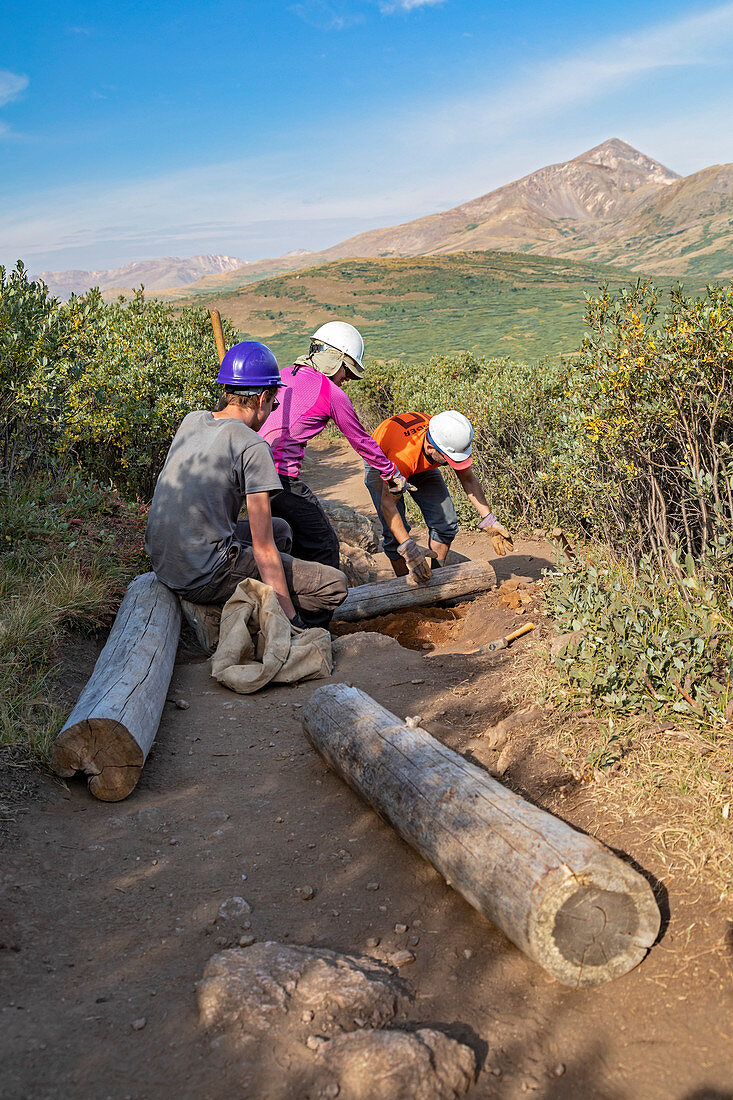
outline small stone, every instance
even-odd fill
[[[219,923],[230,920],[238,920],[251,914],[251,907],[247,901],[240,896],[233,896],[228,898],[219,906],[215,923]]]
[[[419,945],[420,941],[420,936],[411,936],[408,940],[408,945],[412,947]]]
[[[316,844],[312,842],[310,842],[305,846],[309,849],[314,849],[316,848]]]
[[[502,1068],[499,1066],[491,1066],[491,1072],[496,1078],[501,1078],[503,1074]]]
[[[296,892],[299,893],[300,897],[304,900],[311,900],[315,897],[316,891],[311,885],[305,885],[298,888]]]
[[[145,1017],[141,1017],[134,1020],[131,1025],[132,1029],[136,1031],[142,1030],[147,1024],[147,1020]]]
[[[471,949],[468,948],[463,950],[463,955],[465,959],[469,959],[472,957],[473,953]]]
[[[304,1010],[301,1015],[301,1020],[306,1023],[310,1022],[314,1017],[314,1012],[311,1010]]]
[[[380,887],[379,883],[375,881],[369,882],[366,886],[366,890],[373,892],[378,891]]]
[[[239,947],[248,947],[252,945],[255,941],[254,935],[250,934],[245,934],[240,937],[239,942]]]
[[[225,948],[230,944],[227,938],[223,936],[218,936],[215,941],[216,946],[223,948]]]
[[[560,1062],[554,1067],[553,1072],[554,1076],[559,1077],[563,1076],[566,1071],[566,1067],[564,1063]]]
[[[396,923],[394,926],[395,933],[402,934],[406,932],[408,928],[407,924],[401,923]]]
[[[322,1096],[329,1098],[333,1098],[338,1097],[340,1090],[340,1086],[338,1082],[333,1081],[324,1086],[321,1091]]]
[[[379,911],[383,913],[386,913],[388,908],[387,905],[379,905]]]
[[[306,1040],[306,1046],[310,1049],[316,1051],[320,1050],[327,1042],[327,1040],[321,1036],[309,1035]]]
[[[279,823],[283,823],[284,819],[281,817],[276,817],[275,822],[279,824]]]
[[[366,1026],[366,1020],[362,1018],[355,1017],[353,1021],[357,1027],[362,1028]]]
[[[369,937],[366,941],[366,946],[371,949],[378,947],[381,941],[379,937]]]
[[[416,958],[412,951],[402,950],[390,954],[388,959],[389,963],[399,969],[400,968],[410,965],[416,961]]]
[[[176,707],[183,710],[189,709],[190,705],[188,701],[182,698],[178,698],[173,700]]]
[[[169,845],[171,846],[175,846],[179,843],[177,839],[172,837],[169,841]]]

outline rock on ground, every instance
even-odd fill
[[[340,1091],[329,1093],[346,1100],[453,1100],[467,1093],[476,1077],[476,1056],[470,1048],[435,1030],[424,1028],[412,1033],[391,1030],[381,1031],[362,1031],[339,1036],[321,1046],[318,1056],[335,1078]],[[328,1095],[327,1084],[321,1095]]]
[[[380,534],[376,521],[346,505],[326,500],[320,501],[341,543],[346,543],[372,553],[378,549]]]
[[[391,1021],[408,1000],[401,984],[386,966],[372,959],[338,954],[329,950],[282,944],[270,941],[224,951],[213,956],[206,965],[203,978],[197,985],[197,996],[201,1023],[206,1027],[223,1029],[234,1028],[250,1037],[260,1035],[272,1025],[298,1033],[329,1035],[357,1028],[356,1019],[378,1028]]]
[[[340,567],[346,575],[349,587],[353,587],[374,582],[379,576],[379,567],[376,558],[369,552],[360,547],[349,544],[342,541],[339,545],[340,559]]]

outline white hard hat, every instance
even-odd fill
[[[427,430],[427,441],[444,455],[451,467],[460,470],[469,467],[472,462],[472,450],[473,428],[469,420],[457,410],[448,410],[430,417]]]
[[[364,343],[361,335],[355,327],[345,322],[337,321],[330,321],[320,326],[313,335],[311,339],[315,341],[319,341],[347,355],[353,363],[353,370],[350,363],[349,368],[356,377],[360,377],[365,373],[362,361],[364,350]]]

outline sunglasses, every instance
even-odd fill
[[[281,402],[276,398],[273,398],[271,406],[271,411],[275,411],[276,409],[280,407]]]

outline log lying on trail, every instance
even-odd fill
[[[53,747],[52,768],[61,777],[70,777],[80,770],[88,774],[90,792],[101,801],[117,801],[129,795],[136,785],[156,734],[171,678],[180,631],[181,615],[178,598],[150,572],[135,578],[128,587],[106,644],[99,657],[89,680]]]
[[[660,924],[660,914],[651,888],[645,878],[599,843],[513,793],[420,728],[410,727],[358,689],[340,683],[318,687],[303,712],[304,731],[324,758],[407,842],[426,858],[467,901],[501,928],[508,938],[559,981],[573,987],[598,985],[637,966],[655,940]]]
[[[346,600],[337,609],[333,617],[334,621],[353,621],[368,618],[414,606],[427,606],[446,600],[474,595],[496,586],[496,575],[492,566],[485,560],[468,562],[436,569],[425,584],[417,584],[407,577],[396,577],[383,581],[350,588]]]

